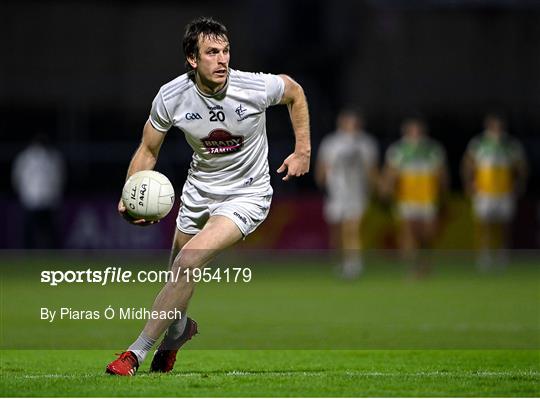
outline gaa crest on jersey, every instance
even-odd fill
[[[213,129],[207,137],[201,139],[203,144],[210,154],[224,154],[236,152],[240,150],[243,145],[244,137],[242,136],[237,136],[233,135],[229,132],[223,129]]]

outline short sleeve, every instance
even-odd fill
[[[265,83],[266,91],[266,107],[277,105],[281,100],[283,96],[285,88],[285,82],[280,76],[271,74],[262,74]]]
[[[160,90],[154,99],[152,105],[149,120],[153,127],[157,130],[166,133],[172,126],[172,121],[166,108],[166,106],[163,100],[162,94]]]
[[[399,149],[397,144],[392,144],[387,150],[385,156],[386,163],[392,167],[398,169],[400,168],[401,158]]]
[[[320,162],[327,163],[329,162],[330,154],[330,136],[327,136],[322,140],[320,145],[319,148],[317,157]]]

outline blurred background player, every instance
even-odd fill
[[[441,145],[427,136],[427,127],[424,121],[418,118],[408,118],[401,125],[402,138],[390,146],[387,151],[381,184],[382,194],[388,198],[393,198],[396,204],[400,224],[399,231],[399,244],[406,258],[414,261],[414,272],[417,277],[425,275],[429,270],[429,265],[423,256],[419,256],[419,250],[431,248],[436,231],[439,207],[442,194],[446,191],[448,182],[445,152]]]
[[[517,140],[506,133],[504,120],[499,114],[488,114],[484,120],[484,132],[471,139],[466,150],[462,164],[462,172],[466,193],[472,198],[473,208],[476,223],[477,243],[479,248],[477,264],[481,270],[489,269],[494,261],[493,251],[498,250],[497,262],[504,266],[506,255],[503,249],[508,246],[508,239],[509,227],[515,211],[516,197],[524,192],[527,173],[527,166],[523,148]]]
[[[326,190],[324,209],[325,218],[330,227],[330,233],[331,247],[341,251],[341,273],[344,278],[355,278],[361,273],[362,267],[361,249],[362,243],[360,234],[362,217],[368,204],[370,187],[371,183],[375,181],[377,174],[378,152],[375,140],[363,130],[364,119],[360,113],[351,109],[345,109],[338,114],[336,130],[324,138],[319,149],[316,170],[316,178],[318,185]]]
[[[24,211],[23,220],[24,248],[59,248],[59,240],[56,213],[59,209],[63,195],[65,179],[65,167],[62,155],[51,143],[49,137],[43,133],[38,133],[32,141],[14,160],[12,171],[12,182]]]

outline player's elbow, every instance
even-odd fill
[[[301,101],[305,101],[305,94],[302,86],[292,78],[288,75],[280,75],[285,82],[284,101],[287,104]]]
[[[292,93],[293,101],[304,100],[305,98],[305,94],[302,86],[297,82],[293,80],[292,81]]]

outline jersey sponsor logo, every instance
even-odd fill
[[[185,117],[187,121],[188,120],[201,120],[202,118],[200,114],[198,113],[186,113]]]
[[[239,219],[245,224],[247,224],[247,218],[244,216],[242,216],[237,212],[236,211],[232,214],[235,216]]]
[[[215,105],[211,106],[207,106],[208,110],[212,111],[219,110],[223,110],[223,107],[220,105]]]
[[[244,136],[234,136],[229,132],[223,129],[215,129],[210,132],[208,136],[202,139],[201,140],[203,144],[210,154],[224,154],[236,152],[240,150],[243,146]]]

